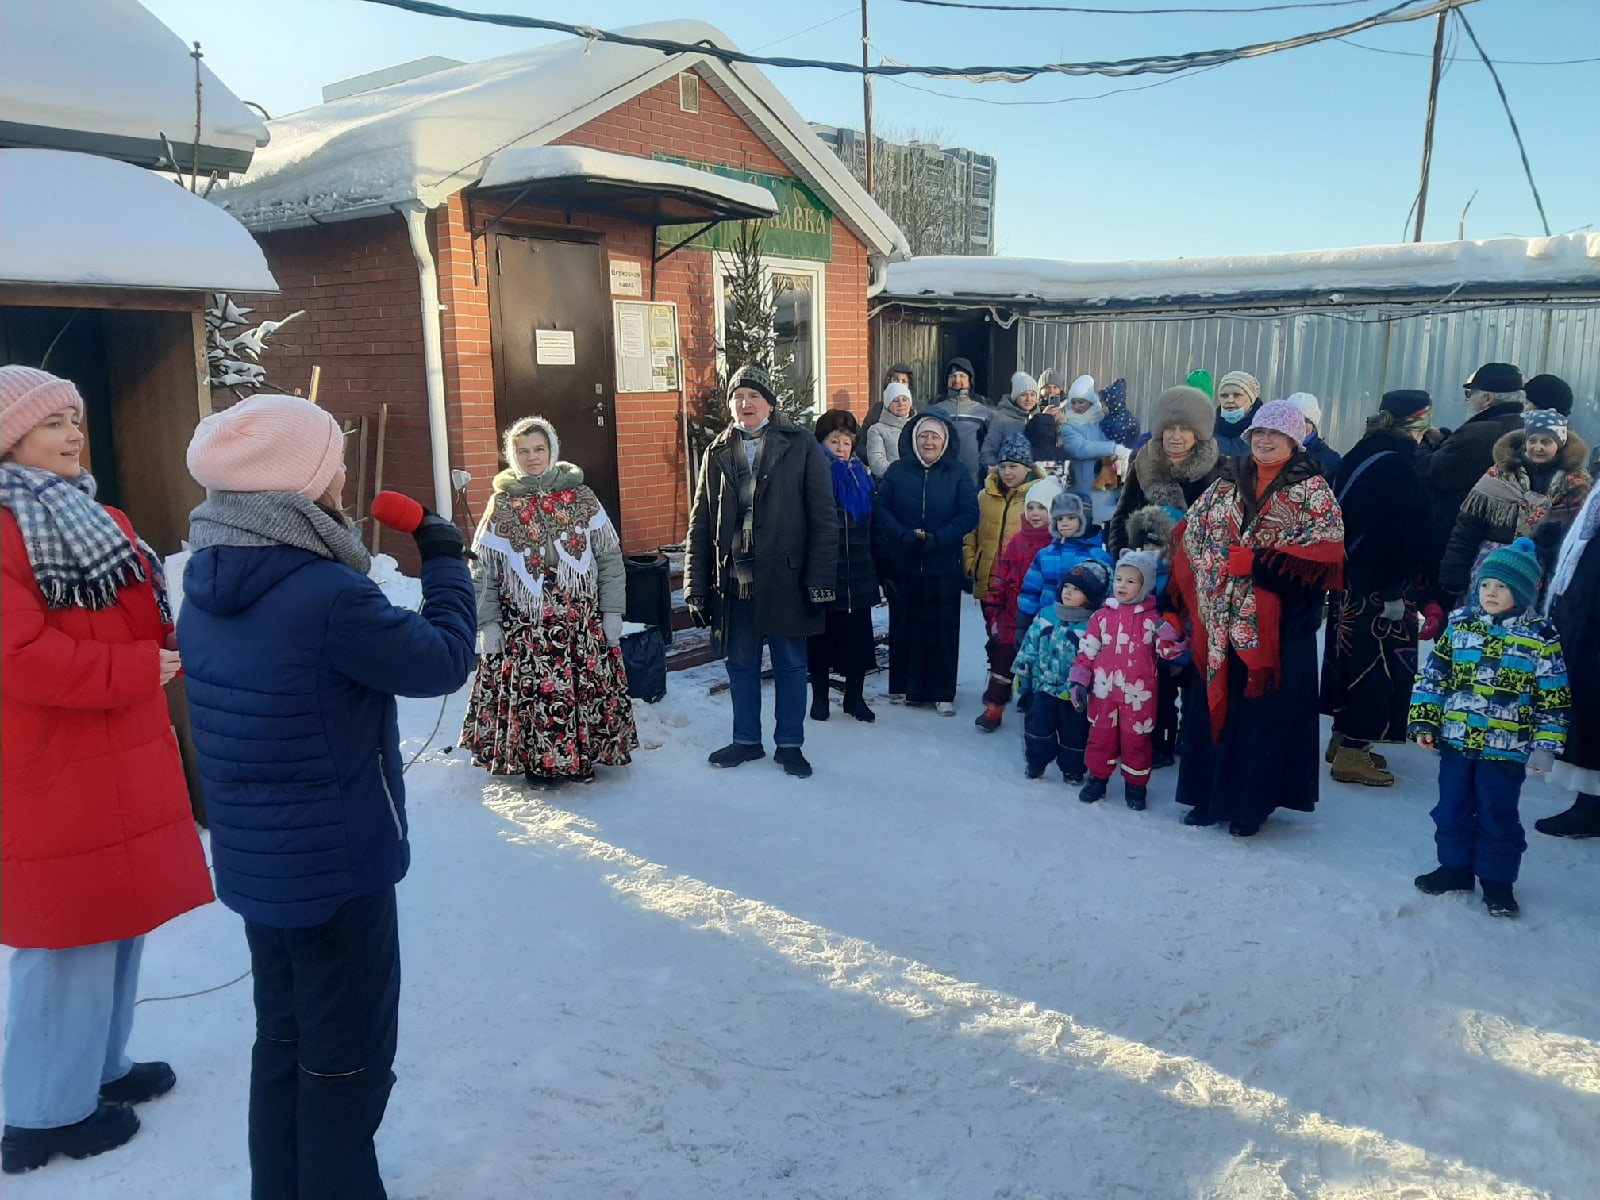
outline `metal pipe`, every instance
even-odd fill
[[[405,218],[418,268],[421,299],[422,334],[434,491],[433,509],[447,520],[453,520],[453,496],[449,463],[449,453],[437,268],[427,236],[426,210],[419,200],[410,200],[394,207]]]

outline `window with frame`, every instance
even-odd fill
[[[798,391],[807,396],[807,410],[813,414],[826,404],[821,394],[825,378],[825,264],[813,261],[763,256],[761,261],[765,278],[776,290],[776,312],[773,360],[775,368],[791,362],[790,378]],[[716,252],[715,297],[719,365],[725,368],[739,364],[725,364],[720,348],[724,343],[728,317],[727,281],[731,257],[721,252]]]

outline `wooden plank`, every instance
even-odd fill
[[[208,301],[207,294],[197,291],[175,291],[159,289],[117,288],[0,282],[0,305],[29,307],[89,308],[154,312],[203,311]]]

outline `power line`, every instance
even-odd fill
[[[466,11],[428,0],[364,0],[371,3],[420,14],[507,27],[559,32],[588,40],[633,46],[673,54],[696,54],[725,62],[775,67],[820,69],[849,74],[880,76],[919,75],[938,78],[965,78],[980,82],[1025,82],[1043,74],[1120,76],[1144,74],[1171,74],[1275,53],[1332,40],[1377,27],[1421,19],[1470,0],[1402,0],[1370,16],[1345,25],[1272,42],[1177,55],[1153,55],[1123,60],[1010,66],[865,65],[859,63],[759,55],[710,43],[689,43],[667,38],[642,37],[544,18]]]
[[[1500,59],[1494,60],[1495,65],[1540,66],[1569,65],[1587,64],[1600,62],[1600,56],[1562,60],[1516,60]],[[1338,39],[1338,43],[1349,47],[1380,54],[1419,58],[1432,58],[1430,53],[1377,47],[1347,39]],[[1453,63],[1457,60],[1453,52],[1446,55],[1446,63]]]
[[[1464,12],[1457,10],[1455,14],[1468,35],[1482,60],[1489,70],[1505,112],[1516,142],[1521,160],[1541,221],[1545,237],[1551,236],[1550,228],[1540,194],[1534,181],[1526,149],[1506,93],[1494,64],[1488,57]]]
[[[853,6],[837,14],[798,31],[775,39],[752,48],[753,51],[760,51],[804,35],[858,13],[858,6]]]
[[[945,92],[909,83],[901,79],[889,78],[887,82],[906,89],[950,100],[981,103],[997,106],[1047,106],[1100,100],[1126,94],[1167,86],[1219,68],[1226,63],[1210,66],[1143,85],[1114,89],[1092,95],[1067,97],[1044,100],[1004,100],[981,96],[969,96]]]
[[[1307,0],[1297,3],[1282,3],[1240,8],[1184,7],[1149,9],[1123,9],[1039,4],[1029,5],[998,3],[977,3],[970,0],[897,0],[897,2],[931,7],[1000,12],[1030,12],[1125,16],[1197,14],[1216,15],[1236,15],[1295,10],[1350,7],[1367,0]]]

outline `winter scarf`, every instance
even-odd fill
[[[1085,607],[1070,607],[1058,601],[1055,606],[1055,612],[1058,622],[1063,625],[1069,626],[1086,624],[1095,611]]]
[[[758,474],[758,466],[767,444],[765,433],[768,427],[766,423],[753,435],[735,427],[733,434],[735,444],[732,456],[732,478],[737,508],[736,517],[739,531],[732,550],[732,567],[740,599],[751,599],[754,576],[755,548],[753,528],[755,492]]]
[[[1534,468],[1525,456],[1526,431],[1512,429],[1494,444],[1494,463],[1476,483],[1461,506],[1462,512],[1483,520],[1490,528],[1512,531],[1512,537],[1527,536],[1552,512],[1579,508],[1593,481],[1583,466],[1589,449],[1582,439],[1572,434],[1554,461],[1543,469]]]
[[[1155,437],[1138,451],[1133,463],[1134,472],[1147,503],[1159,506],[1186,510],[1188,506],[1180,484],[1202,478],[1216,466],[1221,452],[1213,439],[1197,440],[1188,456],[1180,463],[1174,464],[1168,457],[1159,437]]]
[[[1213,483],[1194,505],[1177,534],[1182,548],[1173,565],[1173,581],[1205,650],[1204,666],[1214,739],[1220,741],[1227,717],[1229,649],[1233,649],[1248,669],[1247,697],[1258,697],[1277,690],[1280,683],[1279,637],[1283,603],[1276,592],[1255,583],[1255,572],[1262,569],[1304,587],[1335,588],[1341,586],[1344,551],[1342,517],[1332,489],[1303,453],[1297,453],[1259,498],[1253,460]]]
[[[0,464],[0,503],[16,517],[34,578],[51,610],[76,607],[99,611],[115,604],[119,590],[136,582],[150,581],[153,585],[164,622],[171,623],[164,577],[158,556],[142,539],[130,538],[103,507],[94,501],[96,483],[87,471],[71,481],[50,471],[9,462]]]
[[[832,473],[833,492],[836,500],[850,518],[857,523],[866,523],[871,519],[873,488],[869,473],[859,459],[854,456],[847,460],[841,459],[825,446],[824,452],[829,460]]]
[[[265,492],[214,492],[191,513],[190,547],[196,550],[217,546],[252,547],[292,546],[344,564],[364,575],[370,571],[371,558],[349,518],[336,519],[311,500],[297,493]]]
[[[598,594],[598,553],[616,549],[620,544],[615,530],[594,493],[583,485],[583,471],[571,463],[558,462],[536,477],[507,470],[494,479],[495,496],[478,529],[473,548],[480,558],[487,558],[496,569],[503,590],[522,613],[531,617],[542,613],[545,571],[552,571],[563,588],[571,594],[593,597]]]

